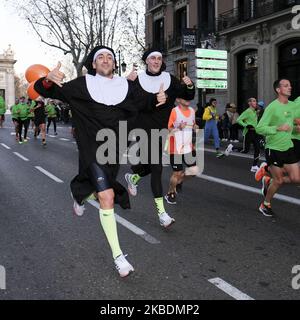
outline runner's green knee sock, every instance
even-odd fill
[[[114,259],[120,255],[122,254],[119,243],[117,230],[117,226],[115,217],[114,213],[114,209],[106,210],[104,210],[100,209],[100,219],[102,227],[109,243],[112,253]]]
[[[136,185],[138,184],[138,183],[141,179],[141,177],[137,174],[133,174],[131,177],[131,182]]]
[[[154,200],[158,211],[158,215],[162,214],[162,213],[166,212],[164,206],[163,197],[159,198],[155,198]]]
[[[87,201],[92,200],[97,201],[98,200],[94,193],[93,193],[86,199],[84,200]]]

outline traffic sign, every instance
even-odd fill
[[[228,87],[228,83],[227,81],[213,80],[208,80],[198,79],[197,82],[197,88],[202,89],[222,89],[226,90]]]
[[[228,66],[228,62],[224,60],[212,60],[198,59],[197,58],[196,63],[197,68],[210,69],[218,69],[227,70]]]
[[[197,78],[204,79],[223,79],[227,80],[228,76],[228,75],[227,71],[217,70],[213,70],[197,69]]]
[[[196,57],[199,58],[217,59],[227,60],[228,56],[228,55],[227,51],[223,50],[218,50],[202,49],[198,49],[200,48],[196,49]]]

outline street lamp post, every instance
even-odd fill
[[[201,19],[201,3],[199,0],[197,3],[197,18],[198,22],[197,43],[197,47],[200,48],[201,46],[201,34],[202,32],[200,23]],[[201,107],[203,108],[204,107],[202,99],[202,89],[198,88],[198,107],[202,106]]]
[[[119,49],[118,54],[118,59],[119,57],[118,66],[118,72],[120,77],[121,75],[121,52]]]
[[[205,12],[205,7],[203,1],[198,1],[197,6],[198,26],[198,48],[207,49],[211,49],[212,47],[211,41],[207,39],[204,41],[202,40],[206,38],[206,34],[207,30],[206,31],[206,26],[202,21],[203,16],[203,12]],[[207,91],[204,87],[203,89],[198,89],[198,103],[203,107],[205,107],[206,101],[206,95]],[[214,5],[213,3],[213,7],[214,9]]]
[[[118,54],[118,72],[119,76],[121,76],[123,71],[123,73],[126,72],[127,65],[124,60],[121,65],[121,52],[119,49]]]

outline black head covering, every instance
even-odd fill
[[[163,54],[160,49],[155,48],[151,48],[151,49],[146,50],[143,55],[142,58],[142,59],[146,65],[146,61],[149,55],[154,52],[160,52],[163,56]],[[166,65],[164,61],[163,60],[162,65],[160,72],[162,72],[166,70]]]
[[[90,52],[85,61],[84,65],[88,71],[88,74],[96,76],[96,71],[93,67],[93,62],[94,56],[96,53],[98,51],[102,49],[106,49],[112,52],[115,62],[115,68],[117,68],[117,61],[115,53],[113,49],[109,47],[100,45],[98,46],[97,46]]]

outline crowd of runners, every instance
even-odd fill
[[[73,127],[76,127],[76,137],[79,153],[79,166],[78,175],[71,181],[71,190],[74,201],[73,210],[78,217],[83,215],[85,202],[92,199],[98,201],[100,222],[110,246],[115,265],[121,277],[125,277],[134,271],[120,247],[115,216],[115,203],[126,209],[130,209],[130,196],[138,196],[138,187],[144,177],[150,175],[151,189],[159,224],[164,228],[170,228],[176,220],[165,209],[164,202],[175,205],[184,180],[200,174],[200,168],[196,160],[197,150],[194,137],[199,130],[194,109],[190,103],[195,97],[195,85],[186,74],[179,80],[167,72],[162,53],[155,49],[146,51],[142,58],[147,69],[142,72],[132,71],[128,77],[124,78],[114,75],[117,65],[115,53],[110,47],[96,46],[86,59],[85,66],[88,71],[87,75],[65,83],[60,63],[44,77],[36,81],[35,88],[42,98],[36,101],[26,100],[22,96],[11,109],[12,119],[15,127],[16,139],[19,144],[27,143],[28,128],[32,126],[35,138],[41,135],[42,144],[46,146],[46,137],[52,122],[55,136],[57,112],[52,100],[59,100],[71,106]],[[249,108],[236,118],[236,123],[243,127],[244,145],[238,152],[249,153],[251,143],[254,147],[254,158],[251,170],[257,181],[262,181],[262,191],[264,198],[258,210],[265,216],[270,217],[274,215],[271,205],[274,195],[283,184],[300,183],[300,99],[289,101],[292,91],[291,82],[287,79],[280,79],[273,84],[277,98],[267,107],[262,116],[257,112],[259,105],[255,97],[251,97],[248,102]],[[118,135],[120,121],[127,121],[129,131],[143,129],[147,139],[147,145],[142,139],[136,142],[140,149],[145,148],[148,156],[147,160],[131,166],[131,171],[125,175],[126,189],[118,180],[119,162],[100,164],[97,157],[97,150],[104,142],[96,139],[99,130],[109,128]],[[204,130],[204,139],[206,143],[213,135],[217,158],[221,159],[229,155],[235,148],[233,144],[229,144],[225,152],[221,152],[217,125],[218,117],[216,99],[211,99],[204,112],[203,118],[206,122]],[[172,171],[168,193],[163,195],[162,178],[164,150],[169,154]],[[169,131],[166,143],[160,142],[157,149],[153,149],[153,140],[152,131],[164,129]],[[265,148],[266,162],[260,163],[261,140]],[[127,151],[120,148],[118,138],[115,147],[118,156]],[[0,99],[0,111],[1,127],[5,119]],[[233,142],[239,138],[233,132]],[[152,156],[156,156],[158,161],[152,162]]]
[[[22,96],[16,99],[15,103],[10,108],[11,117],[15,131],[15,136],[16,140],[19,144],[28,143],[28,131],[31,129],[34,133],[34,138],[41,136],[43,146],[46,146],[46,134],[50,134],[52,131],[52,123],[53,125],[53,135],[57,136],[57,123],[61,121],[66,124],[68,124],[72,118],[71,112],[69,107],[59,105],[56,101],[49,99],[44,99],[40,98],[35,100]],[[2,128],[5,121],[6,106],[3,97],[0,97],[0,128]]]

